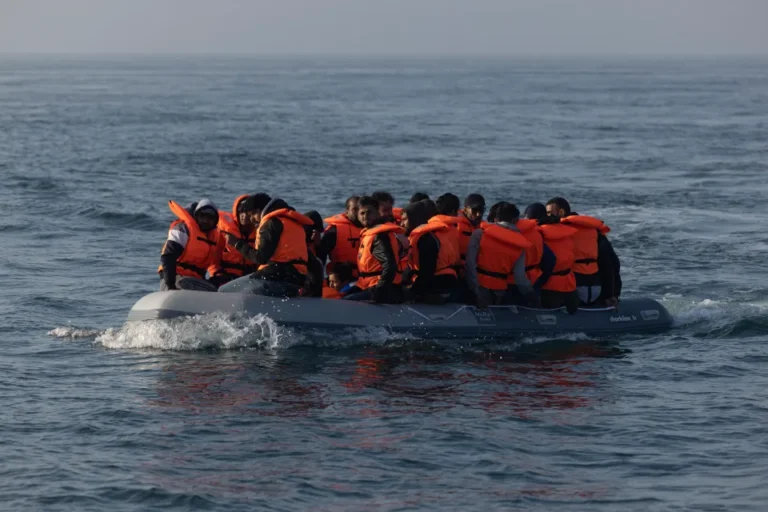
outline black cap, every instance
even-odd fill
[[[481,194],[473,193],[468,195],[465,199],[464,204],[465,208],[468,208],[476,210],[484,210],[486,205],[484,197]]]
[[[239,213],[255,211],[259,210],[263,210],[271,200],[270,196],[264,193],[258,193],[250,196],[239,204],[237,209]]]
[[[533,203],[527,207],[524,213],[525,218],[535,220],[539,220],[547,216],[546,207],[541,203]]]

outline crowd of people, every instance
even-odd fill
[[[369,195],[348,197],[345,212],[325,219],[315,210],[301,214],[281,199],[261,193],[236,197],[231,212],[219,211],[210,200],[203,199],[185,208],[172,201],[168,205],[177,218],[171,225],[160,259],[161,290],[185,289],[216,292],[241,292],[288,298],[300,296],[395,304],[404,302],[472,304],[483,308],[493,304],[551,308],[565,307],[572,312],[582,305],[615,306],[621,293],[620,262],[606,234],[611,230],[599,219],[573,212],[567,200],[558,196],[545,203],[532,203],[521,213],[516,205],[505,201],[492,205],[487,212],[484,196],[474,193],[467,196],[462,205],[458,197],[448,192],[433,201],[424,193],[415,193],[406,207],[396,209],[393,195],[383,191]]]

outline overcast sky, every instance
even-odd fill
[[[768,54],[768,0],[242,0],[0,0],[0,52],[130,53],[353,54],[422,55],[499,54],[551,55],[590,54]]]

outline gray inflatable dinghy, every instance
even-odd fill
[[[584,333],[598,336],[615,334],[660,332],[670,328],[673,321],[667,310],[655,300],[644,298],[623,299],[617,308],[583,309],[570,316],[564,309],[550,310],[508,306],[496,306],[483,310],[468,305],[452,304],[438,306],[421,304],[387,305],[310,298],[282,299],[249,294],[217,293],[179,290],[152,293],[139,300],[129,312],[128,321],[163,319],[219,312],[252,316],[264,314],[280,325],[296,328],[322,329],[326,330],[383,327],[393,332],[411,333],[418,336],[442,338],[475,338],[497,339],[514,338],[526,335],[547,335],[565,333]]]

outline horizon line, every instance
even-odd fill
[[[722,57],[745,58],[768,57],[768,52],[764,53],[673,53],[665,54],[643,53],[479,53],[414,53],[410,54],[377,52],[371,53],[304,53],[300,52],[268,53],[246,52],[139,52],[127,51],[105,52],[36,51],[21,52],[0,50],[0,56],[19,57],[174,57],[217,57],[282,58],[375,58],[421,59],[430,58],[661,58],[703,58]]]

